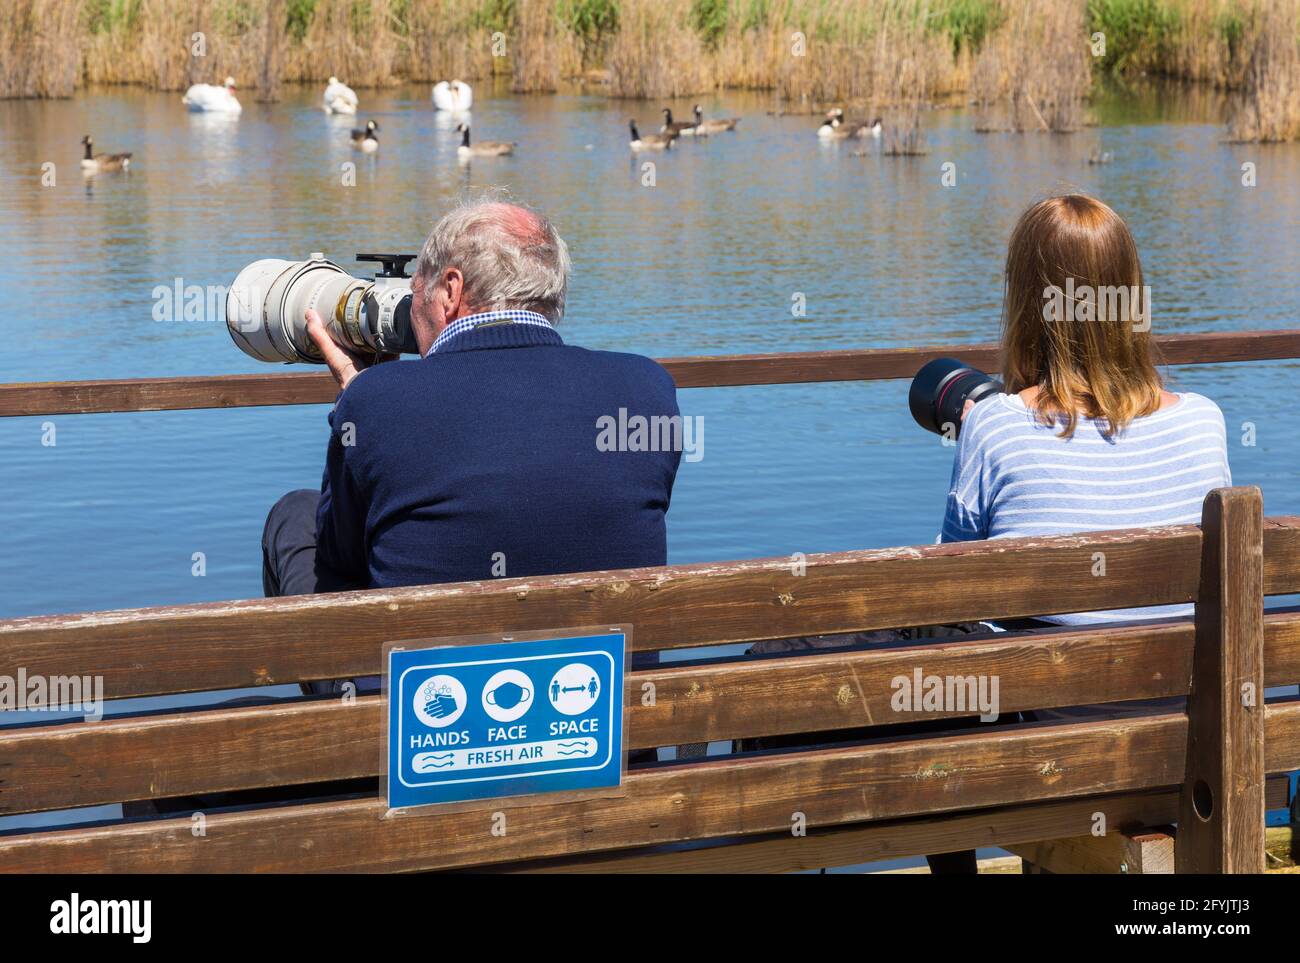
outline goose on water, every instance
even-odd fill
[[[227,77],[222,85],[196,84],[190,87],[182,98],[183,102],[191,112],[208,112],[239,113],[243,109],[233,92],[236,86],[233,77]]]
[[[512,154],[516,144],[504,142],[487,141],[471,144],[470,125],[462,123],[457,126],[457,131],[462,133],[462,140],[457,152],[462,159],[478,156],[500,156]]]
[[[719,133],[735,130],[740,118],[718,119],[704,119],[702,107],[696,104],[693,111],[695,120],[694,130],[685,130],[682,134],[693,134],[697,136],[708,136]]]
[[[844,139],[852,137],[861,138],[869,135],[876,138],[880,137],[883,129],[881,119],[878,117],[869,122],[859,121],[845,121],[843,108],[834,108],[827,112],[828,119],[818,130],[818,136],[824,138]]]
[[[680,136],[684,134],[689,136],[695,133],[695,122],[674,122],[671,110],[666,107],[662,110],[664,121],[659,133],[663,135]]]
[[[630,134],[630,146],[633,151],[638,152],[648,150],[659,151],[669,149],[676,134],[650,134],[643,137],[639,134],[635,119],[630,119],[628,123]]]
[[[81,162],[81,169],[88,174],[123,170],[129,167],[130,158],[134,155],[130,152],[120,153],[107,153],[93,154],[93,139],[87,133],[81,141],[86,151]]]
[[[352,129],[351,134],[351,141],[353,148],[369,153],[376,151],[380,147],[376,134],[379,128],[378,124],[374,120],[369,120],[364,129]]]

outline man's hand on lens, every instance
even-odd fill
[[[974,406],[975,402],[969,399],[965,401],[961,415],[961,419],[963,423],[967,415]]]
[[[394,354],[380,354],[368,357],[355,353],[340,346],[331,338],[325,325],[318,313],[313,309],[308,309],[305,313],[307,324],[307,331],[317,346],[328,368],[335,378],[341,390],[346,388],[352,379],[361,371],[374,364],[395,360],[398,356]]]

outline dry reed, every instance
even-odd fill
[[[598,76],[615,96],[654,98],[690,95],[723,88],[770,89],[790,110],[842,103],[856,112],[885,113],[902,148],[923,105],[960,93],[974,99],[986,128],[999,115],[1009,130],[1072,130],[1080,125],[1092,75],[1102,71],[1160,73],[1244,91],[1244,104],[1233,120],[1234,138],[1297,137],[1295,59],[1297,0],[861,0],[369,0],[3,0],[0,14],[0,97],[69,96],[81,82],[132,83],[170,91],[231,75],[262,99],[275,99],[280,83],[319,82],[334,74],[356,87],[503,76],[519,91],[553,91],[566,77]],[[1105,55],[1092,57],[1087,38],[1098,31],[1106,36]]]
[[[1300,40],[1296,34],[1296,24],[1300,14],[1300,0],[1278,0],[1251,12],[1249,60],[1244,94],[1229,121],[1229,139],[1236,142],[1280,142],[1300,139]]]

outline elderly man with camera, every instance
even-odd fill
[[[679,418],[672,377],[648,357],[567,346],[556,329],[564,311],[570,263],[567,247],[547,218],[527,208],[490,199],[465,202],[438,221],[418,257],[410,283],[409,308],[336,269],[313,293],[283,293],[283,306],[306,324],[282,324],[270,335],[292,339],[288,352],[327,364],[342,390],[329,417],[330,435],[321,490],[290,492],[270,510],[263,537],[264,588],[270,596],[661,565],[666,563],[666,515],[681,451],[603,451],[597,444],[597,421],[625,409],[649,417]],[[388,332],[388,345],[418,348],[419,360],[376,364],[396,357],[376,352],[369,331]],[[323,308],[299,311],[304,301]]]

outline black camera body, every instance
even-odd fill
[[[988,374],[966,365],[954,358],[938,358],[927,363],[915,375],[909,391],[909,407],[916,422],[927,431],[956,438],[960,431],[964,406],[967,399],[975,403],[1002,391],[1003,384]],[[945,432],[945,426],[951,426],[951,432]]]

